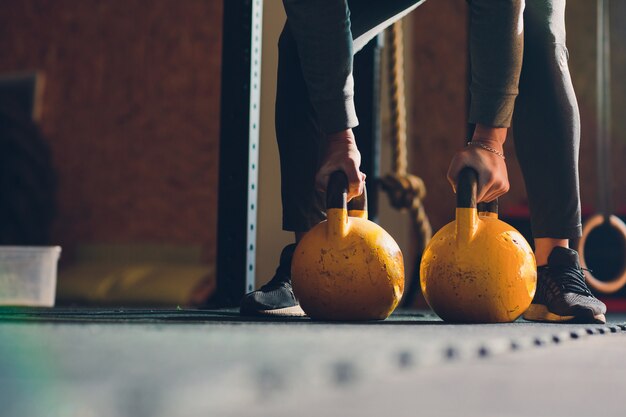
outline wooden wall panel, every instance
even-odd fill
[[[580,109],[582,129],[580,166],[581,184],[581,195],[584,212],[591,213],[596,209],[596,154],[595,150],[596,120],[596,2],[578,0],[568,2],[566,18],[568,47],[570,55],[570,69]],[[611,55],[613,123],[612,146],[612,192],[615,210],[626,216],[626,132],[626,118],[624,114],[626,103],[626,27],[623,22],[626,17],[626,1],[612,1],[610,10],[611,20]]]
[[[214,261],[216,220],[222,1],[206,0],[80,0],[4,0],[0,9],[0,72],[43,70],[47,76],[41,127],[51,144],[59,177],[59,215],[55,229],[56,240],[67,248],[79,243],[118,243],[141,242],[204,245],[208,260]]]

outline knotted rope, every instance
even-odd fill
[[[382,188],[388,195],[391,205],[400,211],[409,210],[417,237],[417,263],[409,289],[409,297],[416,290],[415,285],[419,286],[419,263],[423,250],[432,236],[432,229],[422,202],[426,195],[426,188],[422,179],[407,172],[407,146],[406,107],[404,73],[404,46],[402,21],[400,20],[387,29],[388,74],[391,114],[392,172],[381,179]]]

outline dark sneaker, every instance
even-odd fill
[[[586,284],[583,271],[579,263],[578,253],[571,249],[556,247],[549,256],[547,266],[538,267],[537,290],[531,305],[524,315],[524,319],[532,321],[555,322],[600,323],[605,323],[606,305],[593,296]]]
[[[285,247],[281,253],[279,265],[273,278],[259,289],[245,295],[241,301],[240,306],[240,313],[244,315],[298,316],[305,316],[305,315],[294,295],[291,283],[291,262],[296,245],[292,244]]]

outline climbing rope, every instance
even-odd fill
[[[432,229],[422,202],[426,195],[426,188],[422,179],[407,172],[407,145],[406,108],[404,74],[404,46],[402,20],[400,20],[386,30],[387,42],[389,87],[391,115],[392,172],[380,180],[382,187],[387,194],[393,207],[401,211],[409,210],[417,237],[417,257],[414,271],[405,299],[405,305],[410,303],[419,285],[419,263],[425,247],[432,236]]]

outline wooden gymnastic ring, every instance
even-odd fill
[[[619,233],[624,242],[624,251],[626,257],[626,225],[621,219],[614,215],[610,215],[607,220],[604,215],[596,214],[587,220],[583,226],[582,235],[579,242],[579,250],[581,266],[587,268],[585,257],[585,245],[590,232],[606,223]],[[610,281],[602,281],[598,279],[589,271],[585,271],[586,281],[592,288],[600,292],[608,294],[616,292],[626,285],[626,261],[621,271],[616,278]]]

